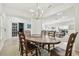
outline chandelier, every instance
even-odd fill
[[[42,8],[38,6],[38,2],[36,5],[36,9],[34,9],[36,10],[30,9],[31,14],[32,12],[32,18],[37,20],[41,18],[42,18],[43,14],[43,9]]]

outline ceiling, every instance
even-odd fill
[[[16,16],[20,16],[28,18],[32,18],[32,12],[29,10],[33,9],[31,10],[36,10],[37,8],[37,4],[43,11],[42,19],[43,18],[45,18],[57,13],[65,9],[72,7],[74,4],[64,3],[3,3],[1,4],[0,4],[2,7],[2,11],[1,12],[3,11],[8,15]]]

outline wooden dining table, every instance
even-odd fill
[[[54,49],[55,45],[61,43],[61,41],[60,40],[55,38],[56,37],[46,36],[41,36],[43,37],[39,36],[32,36],[27,38],[28,41],[33,42],[39,44],[47,44],[48,46],[48,50],[50,50],[50,44],[54,45],[53,46]]]

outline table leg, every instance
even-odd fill
[[[42,48],[44,49],[44,44],[42,44]]]
[[[41,48],[41,47],[39,43],[37,44],[38,48],[38,52],[41,57],[41,50],[40,52]]]
[[[54,43],[53,45],[53,49],[55,47]]]
[[[48,51],[50,51],[50,44],[48,44]]]

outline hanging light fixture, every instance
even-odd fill
[[[30,9],[30,11],[32,14],[32,18],[33,18],[37,20],[41,18],[42,18],[43,14],[43,10],[38,4],[37,2],[36,6],[36,10]]]

